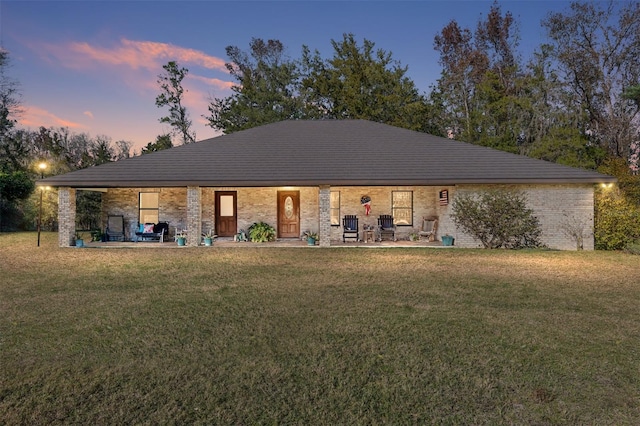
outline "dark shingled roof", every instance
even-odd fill
[[[154,153],[76,171],[42,180],[38,184],[89,188],[120,187],[233,186],[251,186],[384,185],[431,185],[516,183],[593,183],[616,182],[615,178],[591,171],[569,167],[431,135],[364,120],[298,120],[274,123]]]

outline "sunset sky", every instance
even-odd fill
[[[113,141],[124,140],[132,142],[136,151],[170,129],[158,121],[168,110],[155,107],[155,97],[160,93],[157,78],[168,61],[174,60],[190,71],[183,85],[187,92],[185,102],[199,140],[217,136],[202,116],[208,114],[207,106],[212,97],[228,97],[233,81],[225,69],[225,47],[232,44],[246,51],[252,38],[277,39],[284,43],[291,58],[300,58],[303,44],[329,58],[333,55],[331,40],[341,40],[344,33],[353,33],[360,46],[365,38],[375,43],[376,47],[391,52],[393,58],[409,68],[408,74],[424,94],[439,76],[438,54],[433,50],[433,37],[453,19],[462,26],[474,29],[479,19],[487,15],[493,1],[232,1],[0,1],[0,44],[10,52],[11,67],[7,74],[20,83],[24,113],[19,119],[20,127],[35,130],[39,127],[67,127],[73,132],[107,136]],[[503,13],[510,10],[520,25],[521,51],[528,58],[532,49],[546,40],[540,22],[549,12],[568,10],[569,1],[500,1]]]

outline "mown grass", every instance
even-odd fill
[[[623,253],[412,249],[202,248],[168,249],[58,249],[55,234],[44,234],[42,247],[35,248],[35,234],[1,234],[0,245],[0,423],[5,424],[429,424],[638,424],[640,413],[640,267],[639,257]]]

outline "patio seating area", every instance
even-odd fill
[[[390,240],[376,241],[352,241],[344,242],[340,239],[331,241],[331,248],[356,248],[360,247],[365,248],[369,248],[416,247],[451,248],[455,246],[444,247],[441,241],[418,241],[400,240],[394,241]],[[231,237],[227,238],[216,238],[212,246],[208,247],[203,244],[199,245],[204,249],[215,248],[246,247],[251,248],[261,247],[268,248],[280,247],[321,248],[318,246],[309,246],[306,240],[298,239],[279,239],[273,242],[256,243],[248,242],[237,242]],[[84,248],[154,248],[158,249],[165,248],[173,248],[180,249],[189,247],[179,246],[174,240],[166,241],[160,243],[156,241],[144,241],[134,242],[132,241],[84,242]]]

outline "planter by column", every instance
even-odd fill
[[[445,235],[441,237],[443,246],[452,246],[454,242],[454,238],[453,236]]]
[[[177,236],[176,241],[179,247],[180,246],[185,246],[186,242],[186,238],[184,237],[178,237]]]

